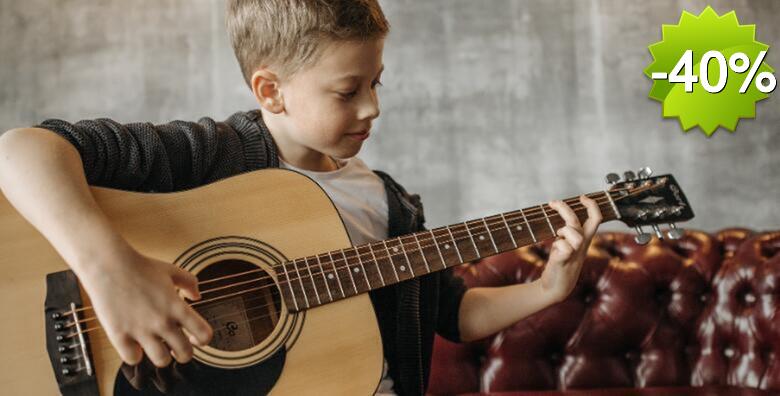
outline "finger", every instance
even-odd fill
[[[594,236],[603,218],[601,211],[596,201],[584,195],[580,195],[580,200],[587,209],[588,217],[584,225],[584,233],[585,237],[589,240]]]
[[[567,226],[571,226],[576,229],[580,229],[582,228],[579,220],[574,212],[569,205],[564,202],[559,200],[549,202],[549,206],[555,209],[564,220]]]
[[[553,262],[553,263],[562,264],[568,260],[571,256],[574,250],[570,244],[564,239],[560,239],[553,242],[548,262],[548,263]]]
[[[171,274],[173,283],[177,286],[186,297],[191,300],[199,300],[201,297],[198,288],[198,280],[196,276],[189,272],[179,267],[172,266],[172,272]]]
[[[565,226],[557,230],[557,234],[560,236],[563,236],[568,243],[575,251],[579,250],[584,238],[579,231],[570,226]]]
[[[170,348],[174,358],[180,363],[186,363],[191,360],[193,352],[192,344],[189,342],[180,328],[173,326],[165,330],[162,334],[161,334],[165,342]]]
[[[191,307],[183,302],[174,312],[174,316],[188,334],[190,342],[197,345],[207,345],[211,340],[213,331],[208,322],[196,311]]]
[[[139,340],[142,347],[149,359],[155,366],[160,368],[168,366],[172,360],[170,350],[166,344],[158,337],[154,335],[144,335]]]
[[[129,365],[133,366],[139,364],[143,357],[143,350],[137,342],[128,336],[121,336],[116,339],[111,332],[107,332],[109,339],[114,346],[122,361]]]

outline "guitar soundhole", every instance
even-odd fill
[[[238,351],[250,348],[261,342],[271,334],[279,320],[281,309],[281,297],[272,277],[262,269],[246,261],[232,259],[215,262],[204,269],[197,274],[200,284],[201,300],[193,303],[194,308],[213,326],[214,334],[210,346],[223,351]]]

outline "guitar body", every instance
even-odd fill
[[[207,366],[226,371],[256,370],[254,376],[260,378],[256,394],[302,395],[314,394],[365,395],[376,391],[382,372],[382,345],[375,314],[367,293],[298,312],[289,312],[278,290],[276,265],[290,259],[351,246],[342,222],[333,204],[317,184],[301,174],[279,169],[270,169],[246,173],[189,191],[161,194],[134,193],[95,187],[92,192],[101,207],[127,241],[143,254],[181,266],[196,274],[200,281],[255,271],[266,287],[235,297],[226,292],[218,302],[198,308],[215,329],[215,338],[209,346],[195,349],[195,360]],[[5,335],[1,338],[3,358],[0,362],[0,388],[4,394],[54,395],[60,393],[55,374],[57,367],[47,346],[48,305],[61,303],[67,312],[67,301],[51,301],[51,285],[47,283],[47,275],[69,270],[67,266],[47,241],[0,196],[0,316],[5,324]],[[84,323],[87,350],[91,366],[91,375],[84,375],[85,361],[74,365],[83,381],[94,381],[100,395],[112,395],[120,376],[121,361],[95,320]],[[90,306],[87,296],[79,286],[80,305]],[[95,314],[88,309],[80,319],[92,318]]]

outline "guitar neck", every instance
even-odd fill
[[[281,264],[278,269],[279,285],[288,308],[292,311],[307,309],[390,285],[410,279],[556,237],[556,230],[566,224],[557,212],[546,204],[539,205],[393,238],[297,259]],[[603,191],[586,194],[597,202],[604,222],[619,218],[618,211],[613,201],[619,197],[614,192]],[[586,209],[576,197],[563,200],[572,207],[582,223],[588,217]]]

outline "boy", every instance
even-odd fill
[[[422,207],[417,196],[410,195],[387,174],[371,171],[356,156],[371,132],[371,122],[380,115],[377,88],[383,68],[382,52],[389,26],[376,0],[333,1],[311,0],[229,0],[227,16],[228,31],[243,75],[261,109],[236,113],[223,123],[204,118],[195,123],[176,121],[164,125],[134,124],[123,125],[104,119],[74,123],[48,119],[37,128],[11,130],[0,138],[0,186],[10,202],[47,238],[80,279],[110,340],[126,364],[137,365],[144,355],[158,368],[191,360],[192,344],[207,345],[212,334],[208,323],[178,297],[177,288],[189,299],[200,298],[194,275],[136,252],[112,227],[89,193],[88,184],[138,191],[171,192],[195,187],[243,172],[270,167],[285,167],[305,173],[322,185],[336,205],[354,245],[423,230]],[[586,251],[602,217],[595,202],[583,196],[580,202],[588,208],[588,220],[582,226],[569,206],[557,200],[549,204],[567,221],[553,247],[546,267],[539,281],[506,287],[467,289],[448,269],[370,292],[383,338],[386,367],[377,393],[424,394],[427,385],[434,331],[455,342],[482,339],[541,309],[565,298],[575,286]]]

